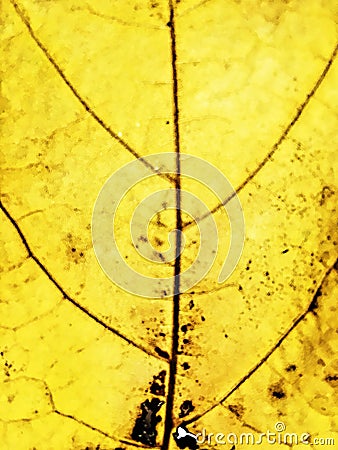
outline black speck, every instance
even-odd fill
[[[194,308],[195,305],[194,304],[193,300],[190,300],[189,304],[189,308],[190,310]]]
[[[205,317],[203,316],[201,316],[201,320],[204,321],[205,321]]]
[[[296,371],[296,367],[297,368],[295,364],[292,364],[288,366],[285,370],[288,372],[292,372]]]
[[[76,252],[76,248],[72,247],[74,248],[71,248],[72,253],[73,252]]]
[[[223,336],[226,338],[228,338],[228,335],[226,334]]]
[[[186,362],[185,361],[182,365],[182,366],[184,370],[188,370],[190,367],[190,365]]]
[[[190,342],[189,339],[183,339],[183,343],[186,344],[188,344]]]
[[[180,407],[180,410],[179,417],[182,418],[186,416],[192,412],[195,408],[191,400],[184,400]]]
[[[186,333],[188,329],[188,327],[186,324],[181,326],[181,331],[184,333]]]
[[[156,440],[157,432],[156,428],[157,424],[161,421],[161,417],[156,414],[160,409],[164,402],[157,398],[153,398],[150,402],[148,399],[141,404],[141,414],[136,420],[135,425],[132,432],[132,438],[136,441],[152,447],[156,446]]]
[[[288,252],[289,250],[290,249],[286,249],[282,251],[282,254],[284,254]]]
[[[169,124],[170,123],[168,119],[166,122],[166,124]]]
[[[169,20],[169,23],[168,21],[166,25],[170,28],[171,28],[172,24]]]
[[[273,391],[272,393],[273,397],[280,399],[284,398],[285,397],[285,393],[282,391]]]

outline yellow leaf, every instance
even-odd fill
[[[337,264],[336,163],[337,141],[337,33],[335,1],[269,1],[176,0],[77,1],[11,0],[2,4],[2,201],[2,297],[0,303],[0,355],[1,369],[0,416],[1,450],[128,449],[151,446],[163,449],[196,448],[196,435],[202,448],[251,448],[263,440],[262,449],[272,444],[265,434],[275,432],[277,450],[293,443],[295,448],[307,448],[308,443],[329,449],[337,439],[337,381],[336,334]],[[125,267],[112,258],[109,275],[100,257],[95,231],[96,211],[107,235],[99,244],[110,253],[112,235],[122,258],[141,277],[125,276],[126,288],[113,279]],[[125,191],[118,205],[117,189],[135,178],[139,172],[143,179]],[[112,204],[107,208],[98,201],[105,191]],[[160,199],[157,212],[144,199]],[[116,219],[110,228],[112,205],[116,206]],[[229,270],[224,280],[220,275],[227,260]],[[242,253],[243,215],[245,219],[245,241]],[[134,242],[130,224],[135,223]],[[152,288],[146,291],[145,278]]]

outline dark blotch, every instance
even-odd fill
[[[182,418],[186,416],[192,412],[195,408],[191,400],[186,400],[181,404],[180,409],[179,417]]]
[[[156,414],[160,409],[164,402],[157,398],[153,398],[150,402],[148,399],[141,404],[141,414],[136,420],[135,425],[132,432],[132,439],[136,441],[152,447],[156,446],[156,440],[157,432],[156,428],[157,424],[161,421],[161,417]]]
[[[244,407],[242,405],[238,404],[236,405],[229,405],[228,408],[237,418],[241,418],[243,416],[244,412]]]
[[[188,330],[188,326],[186,325],[182,325],[181,327],[181,331],[184,333],[186,333]]]
[[[153,376],[153,380],[150,387],[150,392],[155,395],[162,396],[166,395],[165,394],[165,383],[166,371],[164,370],[157,375]]]
[[[282,251],[282,254],[284,254],[288,252],[289,250],[290,249],[286,249]]]
[[[284,391],[283,386],[281,382],[274,384],[269,388],[270,393],[273,398],[280,399],[286,398],[286,394]]]
[[[165,351],[158,347],[155,347],[155,351],[159,356],[164,358],[168,360],[169,358],[169,354]]]
[[[273,397],[280,399],[284,398],[285,397],[285,393],[282,391],[273,391],[272,393]]]
[[[186,362],[185,361],[182,365],[182,366],[184,370],[188,370],[190,367],[190,365]]]
[[[297,368],[295,364],[292,364],[288,366],[285,370],[288,372],[294,372],[296,369]]]
[[[336,374],[332,375],[328,375],[325,377],[325,381],[333,387],[338,387],[338,375]]]

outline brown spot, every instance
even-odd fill
[[[228,408],[232,413],[236,415],[236,417],[240,419],[243,415],[245,411],[245,408],[240,404],[236,404],[238,405],[229,405]]]
[[[329,198],[335,193],[334,189],[328,186],[324,186],[320,194],[320,198],[319,203],[321,207],[326,201]]]
[[[164,242],[160,239],[157,237],[155,237],[154,240],[156,245],[158,246],[162,246]]]
[[[286,393],[285,393],[283,385],[281,381],[279,382],[274,384],[270,386],[269,390],[270,394],[273,398],[280,399],[286,398]]]

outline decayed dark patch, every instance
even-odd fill
[[[296,367],[297,368],[295,364],[290,364],[285,370],[288,372],[292,372],[296,371]]]
[[[148,399],[141,404],[141,415],[136,419],[134,428],[131,435],[132,439],[136,441],[152,447],[156,446],[156,438],[157,434],[156,425],[163,419],[157,413],[160,409],[164,402],[157,398],[153,398],[150,402]]]
[[[163,370],[157,375],[153,376],[153,381],[151,382],[150,391],[153,395],[164,396],[165,394],[165,382],[166,372],[167,371]]]
[[[241,419],[243,415],[245,410],[243,406],[241,404],[237,404],[235,405],[228,405],[228,409],[234,414],[235,414],[237,418]]]
[[[277,399],[281,399],[286,398],[286,394],[283,387],[282,382],[278,382],[270,386],[269,391],[272,397]]]
[[[182,418],[186,416],[192,412],[195,408],[191,400],[184,400],[182,404],[180,406],[180,410],[179,417]]]

